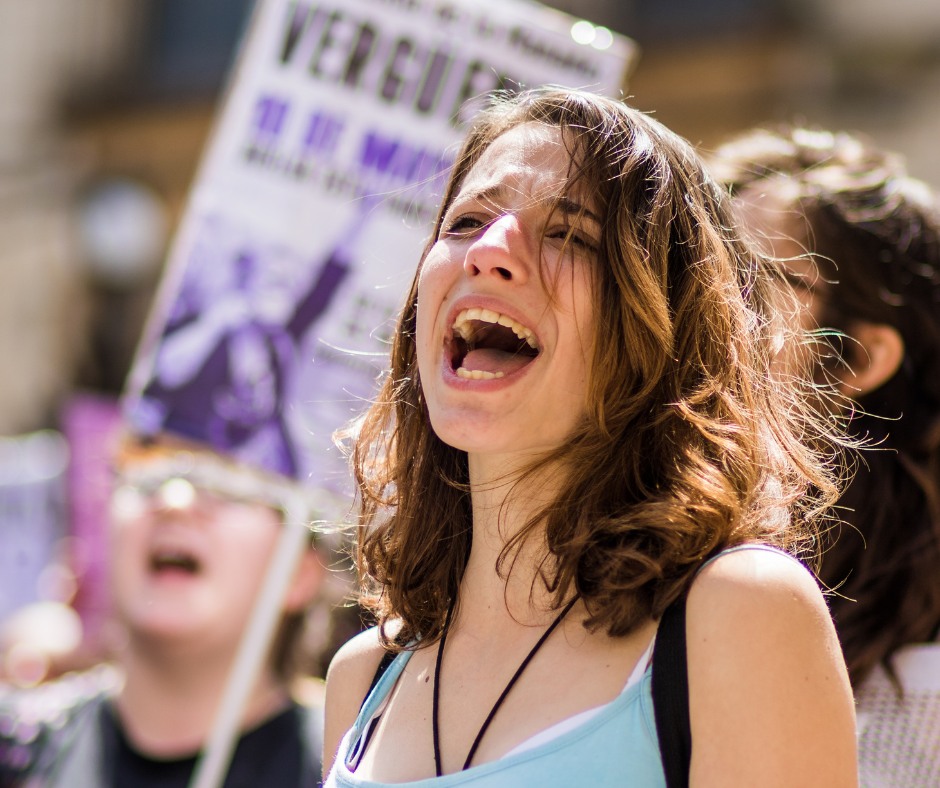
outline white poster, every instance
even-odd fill
[[[449,166],[480,96],[494,88],[561,84],[619,96],[635,50],[629,40],[536,3],[519,0],[332,0],[325,2],[262,0],[258,5],[173,247],[162,287],[130,379],[123,408],[131,426],[142,434],[172,433],[207,445],[248,465],[307,482],[313,488],[346,496],[349,473],[330,437],[334,430],[363,409],[387,360],[388,338],[427,235]]]
[[[66,474],[69,458],[68,446],[62,435],[56,431],[46,430],[26,435],[0,438],[0,623],[22,606],[33,602],[55,600],[47,581],[43,583],[43,572],[52,562],[56,544],[68,534],[66,504]]]

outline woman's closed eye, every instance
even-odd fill
[[[453,237],[463,237],[472,235],[490,222],[474,215],[464,214],[447,221],[444,225],[442,235]]]
[[[565,226],[559,226],[550,228],[546,233],[546,237],[552,240],[559,242],[563,245],[571,245],[578,251],[585,253],[596,253],[598,249],[598,243],[595,239],[585,232],[569,225]]]

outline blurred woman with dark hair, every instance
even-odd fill
[[[753,227],[767,250],[779,258],[804,298],[803,323],[823,328],[817,339],[829,350],[815,367],[817,378],[835,382],[852,407],[850,430],[869,444],[854,479],[839,501],[847,526],[824,555],[820,576],[837,591],[830,602],[858,701],[861,773],[864,785],[940,786],[940,504],[940,209],[936,195],[923,183],[910,177],[901,157],[878,149],[857,136],[794,127],[750,132],[721,146],[712,163],[713,172],[732,189],[745,221]]]

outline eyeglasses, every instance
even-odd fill
[[[126,512],[137,506],[150,505],[161,509],[182,511],[187,509],[214,507],[221,505],[266,505],[246,499],[236,499],[228,495],[200,488],[187,478],[175,477],[148,480],[144,483],[133,483],[118,475],[115,480],[113,495],[116,505],[123,505],[122,510]]]
[[[114,471],[114,495],[128,497],[132,495],[155,503],[166,509],[185,509],[201,503],[253,505],[267,506],[283,514],[292,498],[296,501],[299,493],[290,482],[267,478],[249,469],[226,462],[209,454],[180,451],[165,451],[146,456],[123,460]]]
[[[316,519],[319,513],[337,510],[343,503],[335,493],[313,486],[307,487],[294,480],[265,473],[209,452],[162,446],[150,447],[137,446],[121,455],[114,468],[114,496],[130,506],[156,503],[168,509],[181,509],[198,504],[238,504],[269,507],[277,512],[283,521],[289,520],[310,528],[317,540],[332,543],[343,525]]]

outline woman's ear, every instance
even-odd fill
[[[865,322],[857,322],[852,324],[846,332],[848,338],[844,344],[846,367],[840,371],[839,390],[847,396],[857,398],[875,390],[893,377],[902,362],[905,350],[903,339],[897,330],[890,325]]]
[[[304,551],[299,561],[291,582],[285,594],[283,606],[285,613],[291,613],[300,612],[315,598],[320,591],[324,579],[325,569],[316,550],[310,547]]]

